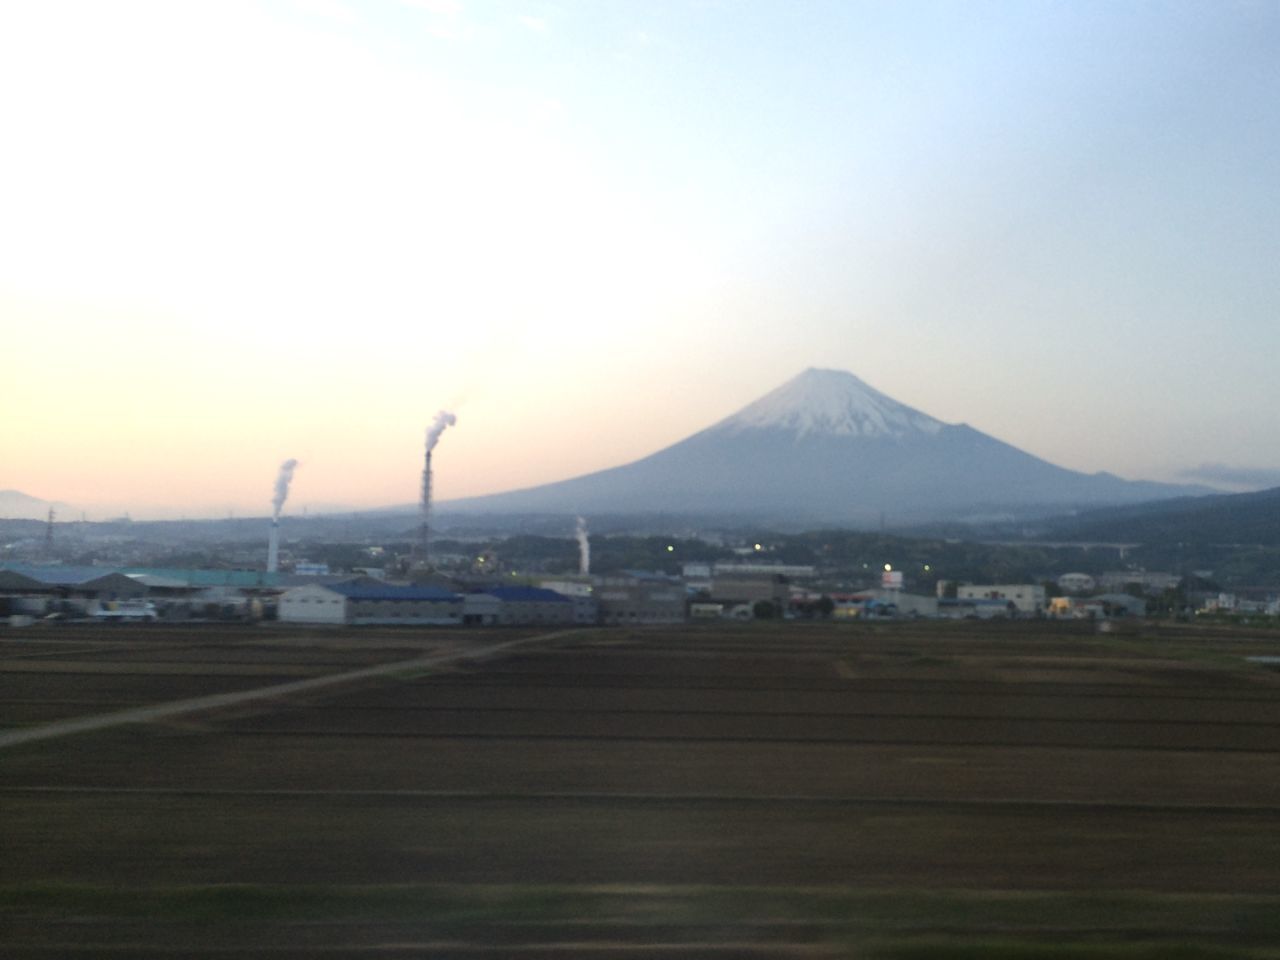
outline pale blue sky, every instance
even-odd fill
[[[882,391],[947,422],[964,422],[1069,468],[1164,480],[1205,463],[1280,473],[1280,419],[1273,415],[1280,307],[1280,3],[544,2],[282,0],[272,3],[44,3],[0,8],[0,97],[10,146],[0,179],[0,322],[14,374],[0,389],[4,408],[39,411],[3,425],[0,486],[74,503],[158,513],[254,509],[284,456],[300,458],[296,498],[367,505],[413,500],[421,430],[441,406],[458,407],[437,485],[446,498],[554,479],[635,459],[711,423],[810,365],[849,369]],[[114,403],[116,430],[141,452],[134,471],[82,409]]]

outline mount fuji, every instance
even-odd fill
[[[747,518],[757,521],[821,522],[868,526],[890,519],[895,525],[936,520],[1047,516],[1085,508],[1208,493],[1206,488],[1126,480],[1107,473],[1085,474],[1058,467],[963,424],[948,424],[895,401],[846,371],[809,369],[731,416],[671,446],[629,464],[538,487],[444,503],[440,508],[449,512],[644,514]]]

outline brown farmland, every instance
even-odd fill
[[[0,734],[153,704],[265,688],[390,664],[411,664],[384,674],[0,747],[4,854],[0,887],[0,947],[6,957],[190,956],[953,956],[957,950],[1057,957],[1064,942],[1091,956],[1156,956],[1176,942],[1196,956],[1280,956],[1280,675],[1244,657],[1280,653],[1277,635],[1166,629],[1121,636],[1098,635],[1076,623],[912,624],[579,630],[542,638],[508,631],[367,631],[65,626],[0,633]],[[525,640],[475,660],[468,653]]]

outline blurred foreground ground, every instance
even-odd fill
[[[138,723],[0,748],[0,946],[5,957],[616,957],[647,956],[978,957],[1280,957],[1280,674],[1244,658],[1280,654],[1280,635],[1152,629],[1136,635],[1097,635],[1080,623],[893,624],[586,630],[544,638],[508,631],[338,631],[71,625],[0,633],[0,733],[156,703],[249,689],[532,638],[497,654]]]

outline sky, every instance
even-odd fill
[[[1062,466],[1140,479],[1218,481],[1227,490],[1280,485],[1277,365],[1280,349],[1280,4],[1270,2],[719,0],[452,0],[45,3],[0,3],[0,411],[0,487],[72,505],[90,518],[267,515],[279,462],[300,460],[287,512],[414,503],[426,429],[441,408],[458,416],[435,452],[435,493],[446,500],[552,481],[638,459],[721,419],[810,366],[849,370],[883,392],[946,422],[963,422]]]

